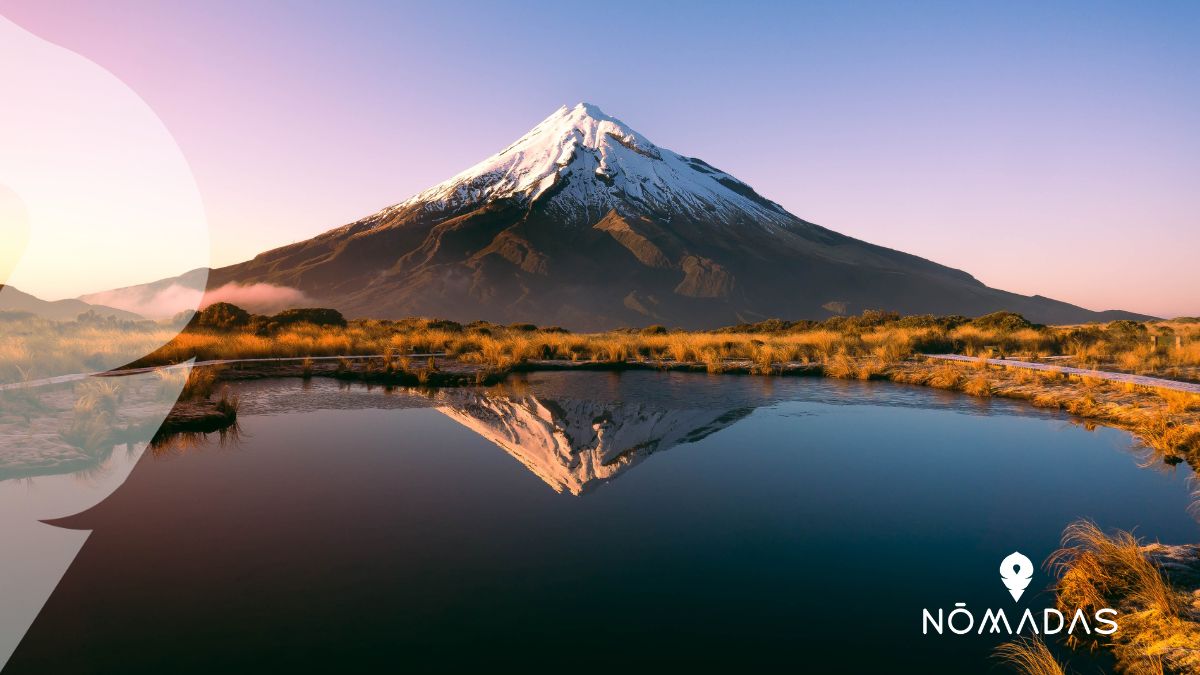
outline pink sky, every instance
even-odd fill
[[[966,270],[989,285],[1027,294],[1039,293],[1095,309],[1121,308],[1161,315],[1200,315],[1200,189],[1200,133],[1197,129],[1200,10],[1187,5],[1099,9],[1092,5],[924,6],[906,12],[890,5],[790,4],[740,11],[731,6],[620,6],[555,2],[521,6],[395,4],[191,3],[0,0],[0,13],[35,33],[99,63],[138,92],[167,125],[192,167],[209,217],[215,265],[230,264],[359,218],[441,181],[510,143],[560,105],[590,100],[657,143],[735,174],[799,216],[841,232]]]

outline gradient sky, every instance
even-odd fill
[[[1200,314],[1200,3],[729,3],[659,2],[425,3],[207,2],[0,0],[0,13],[44,38],[77,52],[115,73],[144,98],[171,130],[195,172],[211,223],[214,264],[228,264],[359,218],[439,182],[510,143],[562,104],[591,101],[664,147],[697,157],[734,174],[797,215],[838,231],[966,270],[989,285],[1028,294],[1039,293],[1096,309],[1121,308],[1163,315]]]

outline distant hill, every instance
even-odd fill
[[[74,299],[69,299],[54,301],[46,301],[19,290],[12,286],[0,285],[0,312],[25,313],[41,318],[58,321],[73,321],[80,315],[90,311],[99,316],[106,317],[110,316],[122,320],[139,320],[143,318],[137,314],[101,305],[92,304]]]

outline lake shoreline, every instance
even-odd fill
[[[885,364],[866,359],[847,359],[825,363],[784,362],[767,365],[747,359],[727,360],[720,363],[647,359],[616,361],[591,360],[527,359],[503,369],[437,355],[427,357],[420,366],[398,364],[385,357],[358,357],[333,360],[234,364],[220,367],[216,376],[221,381],[297,377],[322,377],[387,386],[422,386],[433,387],[488,386],[502,383],[510,374],[561,371],[596,372],[646,371],[707,373],[713,375],[832,377],[842,379],[881,380],[944,389],[982,398],[995,397],[1027,401],[1035,407],[1062,410],[1080,419],[1129,431],[1170,465],[1185,461],[1200,470],[1200,402],[1184,394],[1053,370],[1036,372],[983,361],[947,362],[925,357],[916,357]]]

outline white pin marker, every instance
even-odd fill
[[[1000,566],[1000,575],[1003,582],[1016,602],[1021,596],[1030,583],[1033,573],[1033,564],[1029,558],[1018,552],[1015,552],[1005,557]]]

